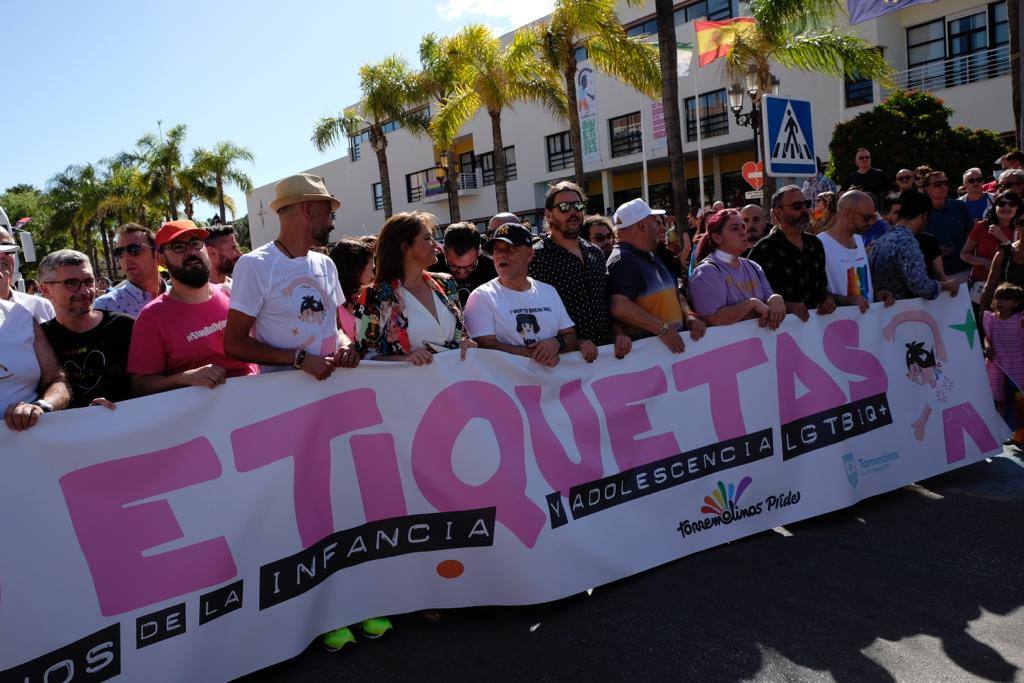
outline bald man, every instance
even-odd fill
[[[836,222],[831,229],[819,235],[825,251],[828,291],[839,305],[857,305],[862,313],[868,310],[872,301],[884,301],[887,307],[896,301],[891,293],[884,291],[875,291],[872,284],[866,249],[861,234],[876,221],[875,199],[867,193],[856,189],[843,193],[838,202]]]
[[[756,204],[748,204],[739,211],[744,224],[747,229],[748,240],[752,246],[755,243],[764,235],[766,224],[765,212],[762,207]]]

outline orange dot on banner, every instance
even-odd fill
[[[437,565],[436,570],[439,576],[443,578],[450,579],[457,578],[463,574],[464,570],[464,566],[460,561],[448,559],[441,562]]]

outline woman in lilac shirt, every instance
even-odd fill
[[[740,255],[749,248],[747,232],[739,212],[733,209],[726,209],[716,213],[707,223],[707,236],[697,257],[698,263],[690,280],[689,292],[694,310],[708,325],[729,325],[745,319],[758,318],[760,326],[777,329],[786,315],[783,297],[773,292],[761,267]]]

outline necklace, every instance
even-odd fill
[[[281,240],[274,240],[274,244],[278,246],[278,248],[286,254],[289,259],[295,258],[292,254],[283,243]]]

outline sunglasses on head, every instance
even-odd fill
[[[126,253],[130,256],[134,257],[139,255],[143,249],[155,250],[153,246],[147,244],[137,243],[118,247],[113,250],[113,255],[115,258],[119,258]]]
[[[560,202],[554,205],[560,212],[566,213],[573,209],[579,212],[585,211],[587,204],[583,201],[577,201],[573,202]]]

